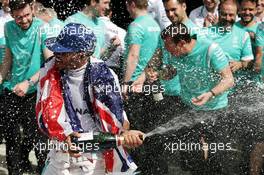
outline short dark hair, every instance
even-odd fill
[[[240,0],[237,2],[241,5],[242,2],[244,1],[248,1],[256,4],[257,6],[258,0]]]
[[[186,3],[186,0],[178,0],[176,1],[180,4]],[[162,3],[166,3],[171,0],[161,0],[164,2]]]
[[[134,2],[137,8],[140,9],[147,9],[148,5],[148,1],[146,0],[127,0],[128,4],[132,4],[130,3]]]
[[[186,43],[190,43],[192,38],[190,34],[190,32],[187,27],[187,26],[182,23],[178,23],[177,22],[173,23],[164,29],[161,33],[161,37],[163,40],[169,37],[170,38],[172,39],[175,44],[177,44],[182,40],[188,42]]]
[[[87,0],[86,3],[82,4],[80,8],[83,9],[84,9],[89,6],[91,5],[91,0]],[[101,1],[99,0],[95,0],[96,3],[99,3]]]
[[[11,10],[12,13],[14,10],[19,10],[24,8],[28,5],[32,5],[33,1],[31,0],[10,0],[9,3],[9,7]]]
[[[219,9],[220,9],[222,5],[227,3],[231,3],[235,5],[236,5],[237,9],[239,8],[239,2],[236,0],[221,0],[219,5]]]

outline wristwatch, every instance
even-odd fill
[[[29,86],[34,86],[35,84],[34,80],[33,82],[30,78],[28,79],[27,80],[29,84]]]

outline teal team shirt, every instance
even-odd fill
[[[260,74],[256,74],[252,69],[248,70],[245,70],[243,75],[248,79],[255,82],[256,83],[260,83],[261,81],[261,76]],[[236,22],[235,25],[249,33],[251,32],[255,34],[255,38],[256,37],[257,29],[260,23],[256,23],[256,24],[250,27],[246,27],[241,24],[240,22]],[[253,55],[255,55],[256,47],[256,39],[251,39],[251,42]]]
[[[65,25],[71,23],[78,23],[82,24],[93,31],[95,35],[97,40],[96,45],[95,51],[93,55],[94,57],[99,58],[100,58],[101,50],[105,48],[105,26],[102,20],[98,18],[92,18],[88,16],[82,12],[78,12],[69,17],[65,20]]]
[[[223,49],[224,53],[228,56],[229,60],[240,61],[244,61],[253,60],[254,58],[252,51],[250,37],[248,33],[242,29],[235,25],[233,25],[232,29],[229,31],[224,32],[220,26],[216,25],[209,28],[206,32],[209,32],[205,35],[201,35],[204,37],[213,41],[219,44],[219,46]]]
[[[236,25],[233,25],[231,29],[227,31],[224,31],[222,27],[217,25],[213,26],[205,29],[203,35],[199,35],[204,39],[210,39],[215,42],[219,44],[219,45],[227,56],[229,60],[230,61],[234,60],[235,61],[250,61],[254,59],[253,53],[252,50],[251,42],[249,34],[244,30],[240,28]],[[250,78],[252,78],[248,72],[244,70],[240,70],[234,73],[235,81],[235,86],[232,91],[236,91],[237,88],[242,86],[246,84]]]
[[[179,80],[179,76],[176,75],[173,79],[169,80],[161,80],[161,84],[164,86],[165,92],[163,92],[167,95],[172,96],[179,96],[180,94],[181,88]],[[164,64],[169,64],[171,59],[172,59],[172,55],[165,49],[164,42],[161,38],[160,36],[159,38],[159,43],[158,48],[160,48],[162,52],[163,55],[162,60]],[[193,36],[198,36],[198,33],[200,28],[196,25],[189,19],[188,20],[184,22],[184,23],[188,29],[192,37]]]
[[[4,58],[5,52],[5,38],[3,37],[1,38],[0,39],[0,64],[1,64]]]
[[[46,33],[48,39],[49,38],[53,38],[58,36],[62,30],[64,26],[64,22],[63,22],[60,20],[56,18],[52,18],[47,24],[46,22],[43,28],[43,31],[42,32]]]
[[[248,27],[243,26],[239,21],[235,23],[236,26],[246,31],[247,32],[253,32],[255,35],[257,31],[257,29],[260,23],[256,23],[255,25]],[[254,54],[256,48],[256,44],[255,40],[252,40],[251,38],[252,49]]]
[[[264,75],[264,22],[262,22],[258,27],[256,34],[256,46],[262,47],[262,51],[263,55],[262,60],[262,68],[261,73],[263,77]]]
[[[1,65],[4,58],[5,54],[5,38],[3,37],[1,38],[0,39],[0,63]],[[0,95],[2,91],[2,83],[0,86]]]
[[[180,82],[181,86],[181,91],[180,96],[184,103],[188,105],[197,110],[203,110],[207,111],[220,109],[226,107],[228,104],[227,91],[211,99],[205,105],[200,107],[192,104],[191,100],[196,97],[197,97],[206,92],[208,92],[212,89],[219,83],[221,79],[220,72],[229,65],[228,59],[221,48],[217,44],[210,41],[206,41],[197,39],[194,47],[189,54],[185,56],[171,59],[171,64],[176,67]]]
[[[128,30],[125,39],[125,59],[124,63],[126,63],[127,58],[129,50],[129,46],[133,44],[140,45],[140,47],[139,60],[135,70],[131,78],[131,81],[135,81],[138,77],[143,71],[152,57],[158,45],[158,41],[160,33],[160,28],[156,21],[149,15],[143,15],[145,16],[140,16],[135,19],[128,27]]]
[[[9,89],[11,92],[15,85],[26,80],[31,77],[38,72],[44,60],[43,51],[46,47],[44,42],[46,38],[46,34],[41,31],[43,26],[43,22],[37,18],[33,18],[33,22],[28,30],[23,30],[16,24],[14,20],[10,21],[6,23],[5,28],[6,47],[11,50],[12,62],[11,75],[10,79],[4,82],[3,87]],[[37,87],[33,86],[35,87],[30,87],[27,93],[31,93],[35,91]]]

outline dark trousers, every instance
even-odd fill
[[[168,122],[171,118],[175,117],[175,111],[179,110],[181,105],[180,101],[178,97],[173,97],[165,96],[163,100],[158,102],[154,102],[152,94],[148,95],[140,94],[131,94],[128,101],[126,103],[126,110],[131,127],[131,129],[135,129],[140,130],[146,133],[151,131],[157,127]],[[161,149],[161,144],[158,140],[154,139],[146,139],[141,147],[136,149],[130,153],[133,159],[138,166],[141,175],[159,175],[168,173],[168,166],[166,158],[163,154],[164,150]]]
[[[20,175],[29,163],[28,156],[29,158],[29,153],[38,143],[42,143],[46,142],[46,138],[43,134],[39,132],[37,125],[35,110],[36,98],[36,93],[26,95],[25,97],[20,97],[11,92],[5,89],[2,95],[3,101],[1,108],[2,113],[3,111],[2,120],[4,128],[4,134],[6,142],[6,158],[8,171],[10,175]],[[35,149],[36,156],[38,161],[38,173],[41,173],[43,167],[45,162],[46,156],[46,152],[41,152],[37,149]],[[23,130],[23,135],[20,130],[20,125]]]

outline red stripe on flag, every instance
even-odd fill
[[[60,80],[60,75],[58,71],[53,68],[48,71],[47,75],[40,80],[41,91],[45,83],[45,81],[49,81],[49,97],[48,97],[44,100],[37,103],[37,108],[36,106],[37,113],[38,115],[40,111],[42,108],[42,112],[43,120],[44,124],[48,126],[47,129],[48,127],[49,136],[52,138],[56,138],[61,141],[65,140],[66,136],[64,134],[64,130],[60,124],[58,123],[58,119],[60,115],[62,107],[64,102],[63,100],[61,87]]]
[[[114,162],[114,154],[113,150],[108,150],[110,151],[106,151],[103,153],[104,155],[106,166],[107,173],[108,172],[113,172]]]

